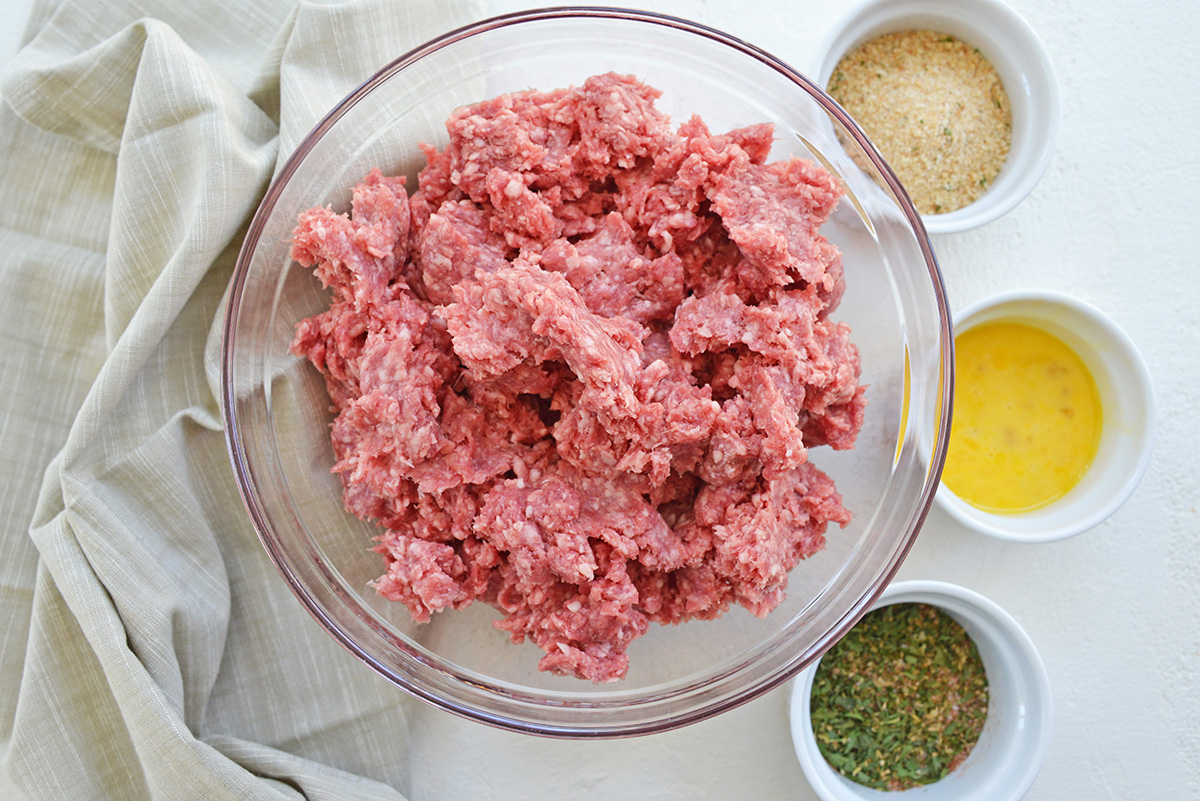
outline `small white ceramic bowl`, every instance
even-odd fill
[[[1060,121],[1060,97],[1052,62],[1036,33],[1020,15],[999,0],[868,0],[845,14],[829,31],[814,59],[812,78],[820,87],[827,87],[835,66],[846,53],[870,39],[896,31],[929,29],[948,34],[976,47],[995,68],[1009,96],[1013,123],[1011,147],[1005,165],[989,190],[968,206],[946,214],[921,215],[927,231],[932,234],[956,233],[991,222],[1014,208],[1032,189],[1044,174],[1053,154]]]
[[[1074,536],[1096,526],[1117,511],[1137,487],[1151,459],[1155,435],[1156,404],[1150,375],[1135,345],[1119,327],[1091,305],[1068,295],[1046,291],[1022,290],[992,296],[966,308],[955,316],[955,336],[982,323],[1004,320],[1036,326],[1058,337],[1077,353],[1093,375],[1101,398],[1103,425],[1098,451],[1082,481],[1063,497],[1039,509],[1017,514],[996,514],[982,511],[956,496],[945,484],[940,485],[935,501],[962,524],[993,537],[1020,542],[1050,542]]]
[[[819,660],[795,678],[790,703],[791,732],[796,752],[808,782],[823,801],[877,801],[896,798],[906,801],[1017,801],[1027,792],[1042,765],[1049,741],[1052,719],[1052,702],[1048,677],[1040,657],[1030,638],[1010,615],[992,601],[971,590],[953,584],[936,581],[904,581],[891,584],[872,608],[898,603],[923,603],[937,606],[962,625],[977,647],[989,681],[989,704],[987,718],[980,738],[965,761],[940,781],[903,791],[887,792],[867,788],[840,775],[823,759],[813,734],[810,710],[810,693]]]

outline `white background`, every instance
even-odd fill
[[[1197,519],[1200,370],[1200,294],[1195,221],[1200,204],[1195,133],[1200,127],[1200,5],[1182,2],[1120,3],[1115,0],[1009,0],[1040,34],[1055,63],[1063,99],[1062,126],[1054,162],[1031,196],[1006,217],[974,232],[938,237],[934,241],[954,311],[997,291],[1039,287],[1078,295],[1112,317],[1140,347],[1155,381],[1159,407],[1159,435],[1153,463],[1134,497],[1104,525],[1070,541],[1036,546],[1008,545],[965,530],[935,508],[899,577],[940,579],[972,587],[1007,608],[1033,638],[1049,670],[1055,705],[1053,737],[1045,763],[1027,798],[1033,801],[1200,798],[1200,524]],[[429,768],[413,776],[413,799],[568,797],[814,799],[790,748],[783,693],[778,691],[714,720],[658,737],[603,743],[558,743],[497,732],[424,707],[412,720]],[[708,0],[642,0],[642,8],[694,19],[756,44],[805,71],[827,29],[850,5],[849,0],[719,3]],[[30,0],[0,0],[0,66],[15,54],[29,13]],[[533,6],[513,0],[492,0],[493,13]]]

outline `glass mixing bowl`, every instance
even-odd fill
[[[492,19],[448,33],[389,64],[329,112],[286,162],[253,219],[231,283],[223,341],[223,408],[228,446],[246,507],[266,550],[298,598],[325,629],[350,652],[402,689],[446,710],[511,730],[562,737],[611,737],[663,731],[717,714],[780,685],[815,660],[867,611],[895,573],[918,533],[938,485],[949,427],[952,372],[951,322],[939,269],[919,216],[876,150],[852,120],[812,82],[767,53],[720,32],[674,18],[622,10],[573,8],[527,12]],[[605,686],[536,671],[541,652],[534,644],[515,645],[491,624],[499,614],[481,602],[416,625],[403,605],[381,599],[369,585],[385,568],[371,547],[379,529],[344,512],[329,436],[330,402],[318,371],[287,352],[296,322],[329,306],[318,279],[288,258],[289,238],[300,211],[319,204],[347,210],[352,186],[373,167],[414,178],[424,160],[417,143],[446,144],[445,119],[455,107],[511,91],[565,87],[607,70],[633,75],[664,92],[658,106],[679,123],[698,112],[714,132],[766,121],[776,126],[772,160],[796,155],[817,160],[842,179],[848,193],[821,232],[843,251],[847,290],[834,316],[852,326],[869,399],[865,423],[854,450],[813,449],[810,458],[834,479],[855,519],[846,529],[830,528],[826,548],[792,570],[787,600],[762,620],[737,607],[718,620],[652,628],[631,645],[628,676]],[[919,447],[924,436],[932,445],[927,455]]]

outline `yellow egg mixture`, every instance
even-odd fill
[[[942,481],[958,497],[982,510],[997,513],[1017,513],[1039,508],[1066,494],[1083,476],[1097,452],[1102,425],[1102,407],[1094,379],[1080,357],[1062,340],[1038,327],[1003,320],[972,327],[955,338],[956,383],[951,437]]]

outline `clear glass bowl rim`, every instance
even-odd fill
[[[228,288],[221,349],[221,405],[227,446],[241,497],[260,541],[271,560],[305,609],[339,644],[400,689],[445,711],[504,729],[541,736],[594,739],[645,735],[666,731],[703,720],[742,705],[786,683],[831,647],[869,610],[900,568],[935,501],[950,431],[954,377],[952,322],[942,275],[924,224],[898,179],[858,124],[813,81],[775,56],[743,40],[703,24],[656,12],[598,6],[568,6],[533,9],[495,16],[456,28],[416,47],[393,60],[352,91],[318,122],[291,154],[266,191],[244,237]],[[731,688],[724,686],[742,673],[742,669],[707,678],[722,687],[715,695],[699,685],[683,686],[676,698],[685,699],[708,695],[709,699],[648,720],[595,720],[596,725],[529,720],[521,711],[538,707],[537,699],[510,695],[506,712],[461,703],[431,687],[421,686],[396,673],[347,635],[291,570],[250,487],[252,475],[241,440],[237,416],[233,413],[237,400],[232,379],[237,313],[250,263],[267,220],[288,183],[304,159],[337,121],[381,84],[415,62],[459,42],[504,27],[558,19],[608,19],[662,26],[715,41],[772,69],[800,87],[855,140],[896,199],[917,240],[929,274],[940,320],[941,414],[935,424],[934,444],[929,452],[926,476],[911,524],[870,588],[803,658],[794,658],[784,668]]]

